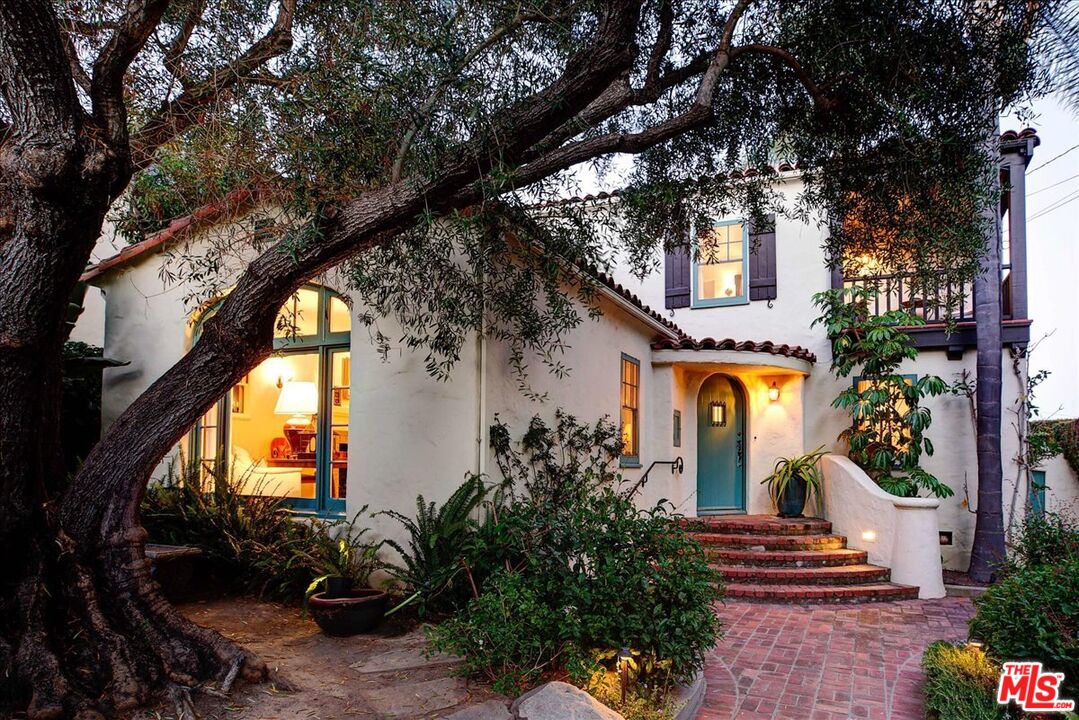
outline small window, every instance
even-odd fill
[[[746,280],[748,273],[748,236],[744,223],[739,219],[718,224],[698,236],[697,250],[692,273],[694,307],[707,307],[747,303]]]
[[[621,408],[620,417],[623,441],[623,452],[621,458],[621,464],[631,466],[639,464],[639,405],[640,371],[639,361],[623,353],[621,361]]]
[[[910,438],[909,431],[904,427],[896,427],[891,423],[886,421],[876,428],[879,437],[891,436],[899,432],[905,441],[898,449],[903,450]],[[877,385],[877,381],[864,379],[860,377],[854,377],[854,389],[860,395]],[[903,418],[909,411],[909,407],[904,399],[897,397],[894,407],[895,425],[899,425],[899,418]],[[913,385],[917,379],[917,374],[901,375],[907,385]],[[855,427],[860,430],[865,429],[867,421],[856,415]]]
[[[682,425],[682,418],[680,410],[673,410],[673,447],[681,447]]]

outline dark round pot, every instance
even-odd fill
[[[352,579],[339,576],[330,576],[325,579],[326,590],[322,595],[327,599],[345,598],[349,597],[352,590]]]
[[[778,515],[782,518],[801,518],[806,504],[807,486],[805,480],[799,477],[792,477],[790,481],[779,498],[778,507]]]
[[[380,623],[386,611],[389,598],[388,594],[382,591],[366,588],[351,591],[347,597],[335,598],[327,598],[325,593],[316,593],[309,598],[308,606],[314,620],[324,633],[331,636],[344,637],[371,631]]]

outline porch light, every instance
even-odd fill
[[[774,403],[778,401],[780,396],[780,391],[775,381],[773,381],[768,391],[768,397],[769,401]]]
[[[712,401],[709,406],[709,411],[710,425],[713,427],[725,427],[727,423],[726,403],[721,401]]]

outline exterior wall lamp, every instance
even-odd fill
[[[727,423],[727,411],[726,403],[722,401],[712,401],[709,406],[709,414],[710,426],[715,427],[725,427]]]
[[[774,380],[768,390],[768,397],[769,401],[774,403],[778,401],[780,397],[780,390],[777,385],[777,384]]]

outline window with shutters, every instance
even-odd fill
[[[693,307],[708,307],[748,303],[747,285],[749,252],[747,227],[741,219],[720,222],[698,236],[696,254],[691,275]]]

